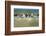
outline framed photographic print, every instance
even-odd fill
[[[13,1],[5,1],[5,34],[8,35],[12,35],[23,34],[27,34],[40,33],[44,33],[45,31],[45,10],[44,3],[40,3],[32,2],[25,2]]]

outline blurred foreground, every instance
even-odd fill
[[[39,26],[39,18],[38,17],[34,17],[28,18],[30,17],[26,18],[19,18],[21,17],[18,18],[14,16],[14,27],[32,27]]]

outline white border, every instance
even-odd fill
[[[11,32],[14,31],[21,31],[32,30],[42,30],[42,7],[40,6],[28,6],[16,5],[11,5]],[[14,27],[14,8],[19,8],[30,9],[39,9],[39,27]]]

